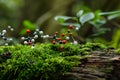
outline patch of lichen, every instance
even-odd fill
[[[31,49],[31,46],[18,45],[14,46],[1,46],[0,49],[0,80],[15,80],[13,79],[20,80],[42,80],[51,79],[55,79],[58,74],[63,74],[71,69],[71,67],[76,66],[79,64],[80,64],[80,60],[88,55],[89,55],[90,51],[97,49],[102,49],[106,47],[100,46],[103,44],[89,43],[77,45],[68,44],[62,45],[64,46],[64,50],[61,51],[59,48],[60,47],[59,43],[58,45],[55,45],[47,43],[43,43],[41,44],[37,44],[36,43],[35,48]],[[5,56],[6,52],[8,52],[10,53],[9,57],[5,57],[8,55]]]

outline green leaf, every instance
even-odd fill
[[[58,22],[60,23],[64,23],[66,21],[62,18],[58,18]]]
[[[77,17],[81,17],[84,11],[82,10],[80,10],[76,15]]]
[[[28,29],[33,30],[35,30],[35,24],[29,21],[30,20],[25,20],[23,23],[23,25],[25,28],[21,30],[20,35],[25,35],[26,33],[27,28]]]
[[[67,20],[71,19],[76,21],[77,17],[73,17],[63,16],[56,16],[54,19],[60,23],[63,23]]]
[[[114,11],[110,12],[102,12],[98,14],[100,15],[109,15],[116,14],[120,13],[120,11]]]
[[[26,19],[23,23],[24,27],[30,29],[31,30],[35,30],[35,24],[34,24],[27,20]]]
[[[61,19],[67,20],[72,18],[73,17],[63,16],[57,16],[54,18],[57,22],[59,20],[57,19],[63,18]]]
[[[112,37],[112,47],[116,48],[120,48],[120,29],[116,29],[114,32],[113,36]]]
[[[103,35],[104,34],[108,31],[110,31],[110,29],[108,28],[100,28],[96,29],[96,31],[92,36],[96,37],[97,36]]]
[[[19,34],[21,35],[25,35],[26,34],[26,30],[28,29],[24,28],[26,29],[22,29]]]
[[[67,26],[72,25],[72,26],[80,28],[81,27],[80,24],[76,23],[64,23],[60,25]]]
[[[90,21],[88,22],[94,26],[94,27],[99,28],[107,22],[104,18],[100,18],[102,19],[98,19],[95,21]]]
[[[102,11],[99,10],[96,10],[94,13],[95,16],[94,21],[96,21],[100,19],[102,19],[100,18],[103,17],[98,14]]]
[[[116,14],[110,15],[108,17],[108,20],[111,20],[120,16],[120,13]]]
[[[79,20],[81,24],[83,24],[91,20],[95,17],[93,12],[88,12],[90,13],[87,13],[81,16]]]

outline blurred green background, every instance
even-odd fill
[[[75,16],[76,14],[79,10],[93,11],[99,10],[103,12],[116,11],[120,10],[120,0],[0,0],[0,30],[1,30],[7,27],[6,26],[10,25],[14,27],[16,29],[14,33],[8,33],[15,37],[19,37],[21,35],[19,34],[22,29],[24,29],[25,25],[24,27],[23,23],[25,20],[29,20],[32,24],[33,23],[47,34],[52,34],[53,32],[61,29],[60,24],[56,21],[54,19],[55,16],[60,15]],[[113,40],[112,39],[112,35],[114,34],[115,30],[119,28],[120,26],[120,17],[117,18],[107,22],[104,26],[104,27],[108,27],[111,28],[111,31],[110,31],[104,35],[102,37],[109,41]],[[87,27],[88,28],[83,29],[82,33],[84,34],[82,35],[85,39],[88,36],[91,29]],[[86,26],[90,26],[92,25],[88,25]],[[119,31],[118,36],[120,33]]]

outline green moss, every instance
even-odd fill
[[[76,45],[68,44],[64,45],[64,50],[62,51],[59,50],[59,46],[61,45],[54,45],[47,43],[43,43],[45,44],[37,44],[36,43],[35,48],[31,49],[31,46],[15,45],[17,46],[4,46],[0,47],[0,75],[0,80],[14,80],[12,79],[21,80],[42,80],[51,79],[55,79],[55,77],[59,74],[63,74],[71,69],[71,67],[76,66],[79,64],[80,64],[80,59],[81,59],[85,57],[89,54],[89,52],[95,49],[95,46],[99,46],[97,48],[101,49],[104,48],[100,46],[100,45],[92,43],[87,43],[84,45]],[[11,54],[9,58],[7,57],[4,58],[1,56],[7,52],[10,52]]]
[[[120,54],[120,49],[116,49],[115,52],[115,53]]]

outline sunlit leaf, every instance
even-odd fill
[[[120,11],[113,11],[111,12],[102,12],[98,14],[100,15],[110,15],[120,13]]]
[[[80,24],[76,23],[64,23],[60,25],[67,26],[71,25],[79,28],[81,27]]]
[[[81,24],[85,24],[84,23],[89,21],[93,19],[95,16],[93,15],[95,14],[91,12],[86,14],[85,14],[81,16],[79,20]]]
[[[23,23],[24,27],[30,29],[30,30],[34,30],[35,28],[35,24],[34,24],[27,20],[26,19]]]
[[[73,20],[77,21],[77,18],[75,17],[61,16],[56,16],[54,19],[60,23],[64,23],[65,21],[70,19]]]
[[[81,17],[84,11],[82,10],[80,10],[76,15],[77,17]]]
[[[114,32],[113,36],[112,37],[112,47],[116,48],[120,48],[120,29],[116,29]]]
[[[66,20],[71,19],[73,17],[63,16],[57,16],[54,18],[57,22],[59,18],[60,20],[60,18]]]
[[[26,30],[26,28],[20,31],[22,32],[18,33],[21,35],[25,35],[26,33],[27,28]]]
[[[98,10],[96,10],[94,13],[95,16],[94,21],[96,21],[100,19],[102,17],[98,14],[102,11]]]
[[[120,17],[120,13],[116,14],[115,14],[108,16],[108,20],[111,20],[115,18]]]
[[[64,23],[66,21],[62,18],[58,18],[58,22],[60,23]]]

